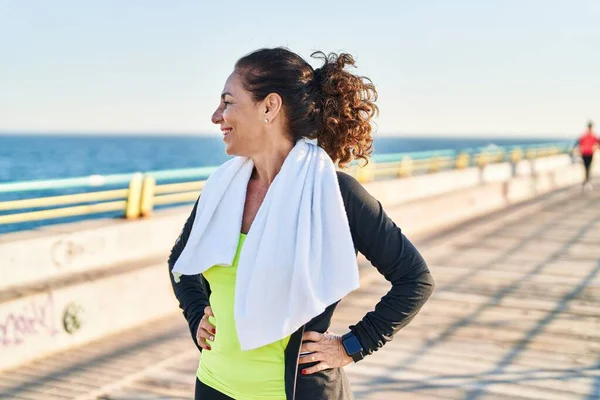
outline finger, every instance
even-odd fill
[[[304,331],[303,338],[301,339],[314,342],[318,342],[322,340],[324,336],[324,335],[318,332],[314,331],[306,331],[305,333]]]
[[[304,369],[300,372],[304,375],[308,375],[331,368],[326,362],[320,362],[320,363],[316,365],[309,368]]]
[[[198,344],[202,349],[207,350],[211,350],[211,348],[209,344],[204,340],[206,339],[199,337],[201,338],[197,338]]]
[[[213,342],[214,340],[214,336],[212,333],[200,328],[199,333],[200,338],[204,339],[209,345],[210,347],[210,343],[208,343],[208,341]]]
[[[304,364],[311,363],[324,360],[324,353],[316,352],[317,353],[307,354],[299,357],[298,365],[299,364]]]
[[[205,331],[211,332],[214,334],[216,333],[216,329],[215,325],[210,322],[207,317],[203,317],[201,320],[200,325],[201,328],[207,330]]]
[[[206,306],[204,310],[204,314],[210,316],[214,317],[214,316],[211,306]]]
[[[199,346],[203,349],[207,350],[211,350],[211,348],[209,344],[208,344],[203,336],[203,332],[205,332],[204,330],[199,327],[196,334],[196,340]]]
[[[301,344],[300,353],[316,352],[321,350],[321,344],[313,342],[306,342]]]

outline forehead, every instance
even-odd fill
[[[223,93],[227,93],[233,95],[233,96],[240,95],[244,92],[239,75],[235,72],[232,72],[229,76],[226,81],[223,89]]]

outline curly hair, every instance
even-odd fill
[[[285,48],[280,47],[271,49],[260,49],[241,58],[236,64],[236,72],[240,75],[244,88],[251,93],[255,101],[261,101],[272,92],[281,96],[290,134],[295,142],[301,138],[316,139],[318,143],[341,168],[354,159],[362,159],[368,162],[368,158],[372,152],[372,120],[378,113],[376,88],[369,78],[358,76],[346,70],[346,66],[356,67],[353,57],[349,54],[314,52],[311,57],[321,59],[324,65],[315,69],[301,57]]]

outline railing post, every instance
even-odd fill
[[[539,150],[535,148],[532,148],[527,150],[527,157],[529,160],[530,165],[531,173],[532,176],[536,176],[536,162],[539,155]]]
[[[470,156],[469,154],[465,152],[461,152],[457,157],[456,159],[455,166],[456,169],[464,169],[468,167],[469,165],[470,160]]]
[[[477,159],[477,164],[480,168],[484,168],[488,163],[488,157],[487,153],[483,152],[482,152],[478,154]]]
[[[515,164],[522,160],[522,151],[521,149],[517,147],[518,148],[513,149],[511,153],[510,154],[510,161]]]
[[[146,175],[143,180],[142,188],[141,192],[140,209],[140,215],[145,217],[151,215],[153,211],[156,182],[155,178],[150,175]]]
[[[520,161],[521,161],[522,157],[522,151],[520,148],[516,147],[511,151],[510,156],[510,160],[512,172],[512,176],[515,177],[517,174],[517,166]]]
[[[413,165],[412,158],[408,156],[403,156],[398,173],[399,177],[407,177],[411,175],[412,175]]]
[[[477,155],[477,159],[476,159],[479,172],[479,180],[482,184],[484,181],[484,172],[490,160],[490,156],[486,153],[482,152]]]
[[[361,167],[358,168],[357,173],[357,179],[360,183],[364,183],[369,182],[374,180],[375,176],[375,167],[376,169],[375,161],[371,159],[365,166]]]
[[[502,150],[499,150],[496,155],[495,160],[496,163],[502,163],[505,157],[505,152],[502,148]]]
[[[125,216],[126,219],[134,219],[140,217],[140,204],[142,187],[143,177],[141,173],[136,173],[132,178],[130,182],[129,187],[126,203]]]

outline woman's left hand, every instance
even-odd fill
[[[308,342],[301,344],[300,353],[307,352],[312,352],[312,354],[303,355],[299,357],[299,365],[316,362],[320,362],[312,367],[301,370],[303,374],[307,375],[327,369],[343,367],[353,362],[352,358],[348,356],[342,344],[342,340],[341,336],[332,333],[328,331],[323,334],[315,331],[308,331],[304,333],[302,340]]]

